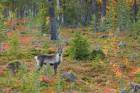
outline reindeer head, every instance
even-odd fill
[[[60,55],[58,56],[62,56],[63,51],[63,47],[62,44],[57,46],[58,48],[57,49],[57,53]]]
[[[62,46],[61,48],[60,46],[57,51],[57,53],[60,55],[58,56],[62,56],[63,50]]]

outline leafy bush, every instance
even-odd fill
[[[132,24],[130,32],[130,37],[134,37],[132,38],[136,40],[137,39],[140,43],[140,28],[139,30],[140,26],[140,20],[136,22],[137,23]]]
[[[17,33],[16,32],[8,39],[10,40],[8,40],[10,45],[9,54],[12,55],[17,56],[19,52],[20,46],[19,38]]]
[[[76,33],[73,40],[71,42],[71,46],[69,50],[69,54],[73,59],[80,60],[88,59],[89,55],[89,44],[86,38],[83,37],[80,33]]]
[[[121,31],[122,31],[129,28],[131,24],[130,16],[129,11],[130,10],[128,6],[129,5],[127,5],[125,0],[119,0],[117,4],[117,24],[120,30]]]
[[[135,78],[136,76],[136,78],[135,82],[140,83],[140,73],[136,73]]]
[[[28,58],[26,59],[30,58],[34,58],[32,57],[35,56],[30,53],[22,51],[23,52],[18,53],[17,58],[18,59],[25,59]]]
[[[37,55],[39,55],[41,52],[41,50],[33,48],[30,50],[30,54],[34,56]]]
[[[1,42],[7,39],[5,33],[0,30],[0,42]]]
[[[5,27],[4,23],[4,19],[3,16],[2,18],[0,14],[0,43],[7,39],[5,32],[6,27]],[[1,12],[1,11],[0,10],[0,12]]]
[[[105,58],[105,56],[104,52],[100,49],[98,50],[93,50],[90,55],[90,59],[93,60],[95,60],[97,58],[101,59]]]
[[[100,22],[99,31],[103,32],[108,30],[112,27],[112,23],[111,20],[112,22],[111,18],[107,18],[102,22]]]

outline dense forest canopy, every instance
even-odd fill
[[[16,16],[19,17],[24,17],[28,15],[32,14],[32,16],[36,16],[41,8],[49,8],[49,2],[53,2],[53,7],[54,7],[56,11],[55,12],[57,15],[62,16],[63,14],[64,22],[67,24],[78,24],[79,20],[80,22],[81,23],[86,24],[90,22],[92,17],[93,16],[95,11],[98,11],[100,17],[101,16],[105,16],[106,14],[106,10],[107,12],[111,11],[115,6],[117,8],[120,2],[123,4],[124,4],[125,8],[128,8],[129,15],[131,12],[135,13],[138,11],[139,1],[137,0],[71,0],[73,1],[65,0],[45,0],[10,0],[1,0],[1,8],[3,11],[3,16],[4,14],[6,18],[7,17],[9,16],[9,12],[14,11],[12,12],[16,12]],[[114,13],[115,11],[117,12],[115,13],[120,12],[115,10],[114,8]],[[41,7],[44,6],[41,4],[44,4],[45,7]],[[113,6],[111,9],[112,3],[113,5]],[[119,8],[121,9],[122,7],[123,9],[123,6]],[[136,12],[133,12],[134,11]]]
[[[58,34],[59,35],[58,31],[59,27],[81,27],[79,26],[86,27],[90,27],[94,32],[103,31],[113,30],[118,29],[119,31],[128,30],[132,30],[130,29],[132,25],[133,24],[139,21],[139,16],[140,14],[139,9],[140,1],[138,0],[38,0],[1,0],[0,2],[1,20],[13,19],[18,18],[16,19],[25,18],[30,18],[28,19],[38,18],[38,25],[41,29],[41,33],[45,33],[49,32],[51,35],[51,39],[54,40],[60,39],[59,38]]]

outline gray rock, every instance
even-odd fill
[[[66,80],[66,81],[75,82],[76,80],[76,76],[71,72],[64,72],[62,76],[62,78]]]
[[[135,62],[139,60],[139,55],[135,53],[132,54],[128,56],[128,60],[132,62]]]
[[[121,90],[120,93],[128,93],[124,90]]]
[[[121,48],[126,47],[126,43],[122,41],[120,41],[119,46]]]

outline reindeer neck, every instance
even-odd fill
[[[56,59],[59,65],[62,60],[62,54],[60,57],[58,52],[57,54],[56,52]]]

